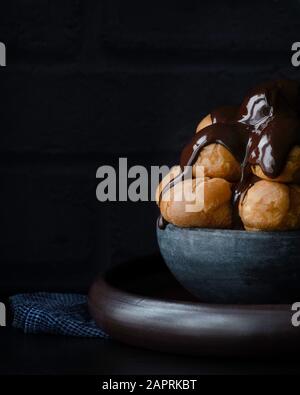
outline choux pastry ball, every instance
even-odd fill
[[[277,178],[273,179],[268,178],[263,172],[260,165],[252,166],[252,172],[259,178],[276,182],[285,183],[300,183],[300,146],[295,146],[291,151],[288,157],[286,165],[282,173]]]
[[[209,178],[202,179],[198,178],[196,179],[189,179],[179,182],[173,187],[166,191],[162,197],[160,204],[161,214],[165,220],[180,227],[193,227],[216,228],[230,228],[232,220],[231,196],[232,194],[230,184],[225,180],[219,178],[207,179]]]
[[[230,182],[234,182],[239,180],[241,176],[241,168],[240,164],[228,150],[223,145],[217,144],[210,144],[202,149],[193,167],[193,175],[196,176],[197,168],[199,166],[203,166],[204,175],[211,178],[222,178]]]
[[[245,194],[242,198],[239,205],[239,213],[246,230],[255,231],[274,231],[291,230],[299,228],[300,224],[300,187],[295,185],[286,185],[281,183],[273,182],[265,180],[261,180],[254,184]]]

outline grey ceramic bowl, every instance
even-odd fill
[[[233,230],[216,230],[193,228],[180,228],[170,224],[163,230],[157,228],[158,243],[163,257],[168,267],[180,283],[189,291],[204,302],[217,303],[260,303],[264,304],[273,303],[292,303],[300,300],[300,232],[252,232]]]

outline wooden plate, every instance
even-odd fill
[[[294,327],[291,322],[292,314],[291,305],[234,305],[204,304],[197,300],[181,287],[168,270],[160,257],[154,256],[125,264],[111,270],[104,276],[96,280],[89,291],[89,305],[90,311],[97,323],[102,328],[115,339],[128,344],[155,350],[198,355],[268,355],[276,353],[291,353],[300,351],[300,328]]]

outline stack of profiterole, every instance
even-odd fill
[[[300,83],[287,80],[280,80],[265,83],[253,89],[246,97],[240,106],[227,106],[214,110],[200,122],[192,139],[182,151],[179,166],[174,166],[158,187],[157,200],[161,214],[158,225],[163,229],[168,222],[181,227],[222,228],[236,228],[254,231],[279,231],[300,229]],[[186,204],[192,204],[197,190],[203,191],[202,203],[198,210],[186,210]],[[198,177],[197,166],[203,166],[205,177]]]

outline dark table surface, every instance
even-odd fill
[[[0,348],[1,352],[0,365],[0,374],[94,374],[98,375],[105,374],[143,374],[147,375],[154,374],[194,374],[198,375],[205,374],[274,374],[287,373],[296,374],[300,372],[300,360],[288,358],[255,359],[225,359],[193,357],[159,353],[127,346],[110,340],[74,338],[50,335],[25,335],[20,331],[10,327],[0,328]]]

